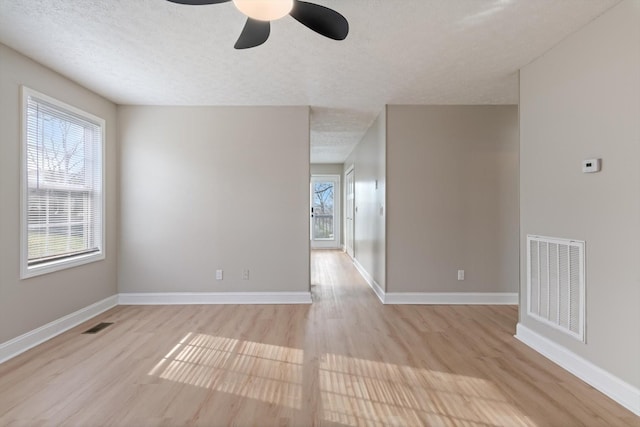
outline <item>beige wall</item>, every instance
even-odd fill
[[[121,216],[119,286],[121,292],[309,291],[309,109],[305,107],[135,107],[118,107],[121,150]],[[215,281],[215,271],[219,268],[224,270],[224,281]],[[250,280],[241,280],[243,269],[250,269]]]
[[[343,194],[342,190],[344,186],[343,164],[333,164],[329,163],[323,164],[316,164],[312,163],[310,166],[310,171],[311,175],[340,175],[340,186],[336,190],[334,196],[339,201],[338,205],[339,205],[340,237],[339,245],[344,245],[344,201],[342,195]]]
[[[387,221],[387,292],[517,292],[518,282],[518,123],[516,106],[388,106],[387,133],[388,216]],[[465,269],[465,281],[457,281],[457,269]]]
[[[114,104],[10,49],[0,43],[0,199],[2,203],[0,210],[0,343],[25,333],[117,293],[116,270],[116,221],[118,208],[116,158],[116,108]],[[20,85],[24,85],[95,115],[106,120],[106,260],[23,280],[19,280],[20,264],[20,168],[21,137],[20,126],[21,116]]]
[[[354,167],[355,173],[355,204],[356,208],[354,226],[354,257],[384,291],[386,284],[386,234],[385,227],[386,203],[386,110],[380,114],[367,131],[365,135],[345,161],[343,179],[349,168]]]
[[[313,164],[313,162],[310,166],[310,173],[313,175],[342,175],[343,171],[343,164]]]
[[[586,240],[586,345],[532,320],[522,309],[520,322],[635,386],[640,386],[640,165],[640,1],[626,0],[576,33],[521,71],[521,242],[530,234]],[[595,174],[581,174],[581,160],[593,157],[603,158],[602,172]],[[527,307],[526,276],[521,277],[521,307]],[[526,260],[525,245],[521,246],[521,259]],[[524,261],[520,270],[526,271]]]

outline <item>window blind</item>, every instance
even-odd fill
[[[102,245],[102,142],[102,125],[81,114],[30,94],[26,99],[26,195],[27,257],[29,266],[101,251]]]

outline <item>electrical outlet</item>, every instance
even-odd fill
[[[220,281],[223,280],[223,271],[222,269],[218,269],[217,271],[216,269],[216,280]]]
[[[250,272],[249,269],[244,269],[242,273],[242,280],[249,280],[249,276]]]
[[[465,279],[465,271],[463,270],[458,270],[457,274],[457,278],[460,282],[461,281]]]

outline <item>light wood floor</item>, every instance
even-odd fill
[[[177,426],[181,425],[292,426],[426,425],[515,426],[639,426],[639,420],[634,415],[514,339],[518,308],[510,306],[382,306],[359,276],[345,254],[334,251],[321,251],[312,253],[313,305],[281,306],[120,306],[0,366],[0,426],[68,425],[73,426]],[[80,332],[101,321],[115,324],[95,335],[84,335]]]

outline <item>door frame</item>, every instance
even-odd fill
[[[344,227],[345,231],[344,236],[344,251],[353,259],[355,259],[355,209],[356,203],[355,199],[356,195],[355,188],[355,165],[353,164],[347,168],[344,174],[345,178],[344,179],[345,184],[343,192],[344,202],[345,206],[344,211]],[[349,230],[347,217],[349,208],[348,191],[347,189],[348,181],[347,177],[351,172],[353,180],[353,191],[351,203],[352,203],[351,216],[351,229]],[[351,244],[349,249],[349,240]]]
[[[310,225],[310,245],[311,249],[341,249],[341,222],[342,218],[341,211],[341,198],[342,194],[341,181],[341,176],[338,174],[312,174],[310,177],[310,194],[309,203]],[[333,217],[334,229],[334,239],[328,240],[313,240],[313,230],[314,222],[311,216],[311,209],[313,201],[313,185],[314,181],[322,181],[323,179],[334,182],[334,193],[333,197],[334,209]]]

